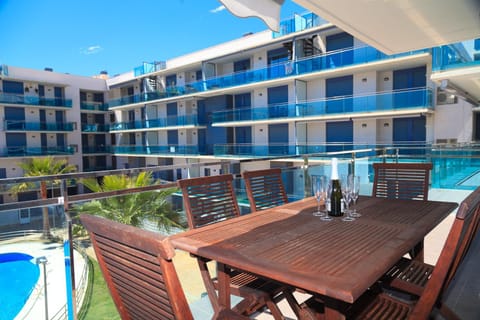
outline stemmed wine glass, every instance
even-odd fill
[[[360,176],[352,175],[350,176],[351,186],[351,197],[353,205],[353,209],[351,213],[350,212],[350,216],[356,218],[361,217],[361,214],[357,212],[356,207],[356,202],[359,196],[360,188]]]
[[[331,181],[327,181],[325,206],[325,213],[320,219],[320,220],[325,221],[332,221],[333,219],[328,213],[328,204],[330,201],[332,190],[332,185]]]
[[[326,177],[322,175],[323,176],[313,176],[312,183],[313,181],[313,192],[317,201],[317,211],[315,211],[312,215],[321,217],[325,215],[325,213],[320,210],[321,202],[321,200],[325,202],[327,194],[327,181]]]
[[[351,213],[349,208],[349,204],[352,198],[352,184],[350,176],[343,176],[341,180],[341,186],[343,199],[345,207],[344,213],[345,215],[342,219],[342,221],[353,221],[356,219],[355,218],[351,216]]]

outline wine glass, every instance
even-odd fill
[[[313,190],[313,192],[317,201],[317,209],[318,210],[313,213],[314,216],[318,216],[320,217],[324,215],[325,213],[320,210],[321,202],[326,200],[327,192],[327,182],[326,177],[322,175],[323,176],[313,176],[312,178],[313,186],[312,184]]]
[[[320,220],[325,221],[332,221],[333,219],[328,213],[329,208],[328,205],[330,202],[332,190],[333,189],[331,181],[328,181],[327,186],[326,192],[325,209],[325,213],[320,219]]]
[[[345,215],[342,219],[342,221],[353,221],[356,219],[355,218],[351,216],[351,212],[349,208],[349,204],[352,198],[352,179],[348,176],[343,176],[341,180],[341,186],[343,199],[345,207],[344,213]]]
[[[353,175],[352,174],[350,178],[351,180],[351,197],[353,205],[353,209],[350,214],[350,216],[356,218],[361,217],[361,214],[357,212],[356,207],[356,202],[359,196],[360,188],[360,176]]]

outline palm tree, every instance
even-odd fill
[[[76,166],[68,164],[68,161],[64,159],[56,160],[51,156],[43,157],[27,159],[26,161],[18,163],[19,167],[23,170],[25,177],[55,175],[68,173],[76,171]],[[48,208],[45,206],[42,208],[43,212],[43,238],[51,238]],[[24,182],[13,186],[10,190],[15,194],[36,188],[38,184],[31,182]],[[41,199],[47,199],[47,181],[40,181],[40,189]],[[50,185],[59,183],[59,180],[48,181]]]
[[[184,223],[180,214],[173,209],[168,199],[173,193],[177,191],[177,188],[167,188],[154,191],[142,192],[110,197],[98,200],[94,200],[81,204],[74,205],[72,211],[102,216],[109,219],[138,227],[142,227],[144,222],[148,221],[157,221],[157,227],[169,231],[172,227],[183,228]],[[152,185],[155,181],[152,176],[151,172],[142,172],[136,176],[118,175],[104,176],[100,184],[96,178],[81,179],[82,184],[95,193],[127,189]]]

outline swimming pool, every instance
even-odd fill
[[[39,278],[40,271],[39,266],[34,263],[34,257],[27,254],[16,252],[12,252],[10,253],[0,253],[0,320],[9,320],[14,319],[16,315],[20,312],[31,294]]]

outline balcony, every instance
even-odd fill
[[[108,104],[100,102],[90,102],[82,101],[80,104],[80,106],[81,110],[98,111],[108,111]]]
[[[317,15],[313,13],[309,12],[301,15],[295,14],[293,18],[285,20],[280,22],[280,28],[279,32],[273,32],[272,37],[276,38],[315,27],[328,23],[327,21],[321,18]]]
[[[110,100],[108,104],[109,108],[136,103],[140,103],[157,100],[183,95],[190,92],[187,91],[187,86],[184,87],[180,86],[173,86],[168,88],[164,91],[157,91],[128,96]],[[191,92],[196,92],[195,90]]]
[[[76,122],[60,123],[33,122],[19,121],[13,120],[5,120],[5,131],[35,131],[58,132],[71,132],[75,130],[76,126]]]
[[[166,62],[164,61],[156,61],[152,63],[145,62],[140,66],[134,68],[134,76],[137,77],[142,75],[151,73],[162,70],[166,68]]]
[[[164,118],[151,119],[147,120],[140,121],[126,122],[117,122],[110,125],[110,131],[117,131],[147,129],[173,128],[176,127],[193,127],[199,125],[198,120],[198,114],[191,114],[193,115],[188,115],[168,116]]]
[[[307,119],[311,120],[317,118],[327,119],[334,116],[337,120],[339,116],[350,118],[355,115],[361,115],[379,113],[383,114],[388,113],[393,114],[398,111],[403,111],[411,109],[433,109],[432,96],[432,90],[428,88],[417,88],[411,89],[388,92],[377,93],[369,95],[355,96],[346,96],[330,98],[312,101],[307,101],[295,104],[283,104],[265,107],[245,108],[227,111],[220,111],[212,114],[212,120],[213,126],[226,126],[235,122],[250,122],[283,119],[287,121],[292,120]]]
[[[139,155],[137,156],[146,155],[153,155],[176,156],[191,156],[200,155],[199,149],[198,145],[151,145],[147,146],[135,145],[128,145],[124,146],[113,146],[112,150],[115,155]]]
[[[112,147],[108,146],[100,145],[98,146],[83,146],[82,149],[82,153],[85,154],[90,154],[107,153],[111,153],[112,151]]]
[[[15,147],[7,147],[0,150],[0,157],[30,157],[43,156],[54,155],[52,156],[59,155],[73,155],[75,151],[75,148],[71,146],[59,147],[60,146],[54,147],[35,147],[17,146]]]
[[[72,99],[54,98],[49,98],[34,96],[28,96],[21,94],[4,93],[0,93],[0,103],[8,104],[21,105],[29,105],[50,107],[71,108],[72,106]]]
[[[183,86],[168,87],[166,91],[158,91],[128,96],[112,100],[108,103],[110,108],[137,103],[142,103],[189,94],[233,87],[237,86],[257,83],[263,81],[281,79],[291,77],[299,77],[316,72],[369,63],[411,56],[430,52],[429,49],[415,51],[394,55],[386,55],[372,47],[365,46],[329,52],[328,53],[295,60],[288,61],[262,68],[244,71],[210,78],[203,81],[193,82]]]
[[[434,48],[432,52],[432,71],[431,80],[440,84],[440,89],[447,95],[454,95],[461,98],[474,105],[480,105],[480,83],[478,79],[480,76],[480,38],[461,42]]]
[[[470,40],[434,48],[433,47],[432,54],[433,58],[432,65],[432,71],[441,71],[456,68],[480,66],[480,38],[478,39]]]
[[[104,133],[109,132],[110,128],[110,126],[105,124],[82,124],[81,127],[82,133],[93,133],[97,132]]]

